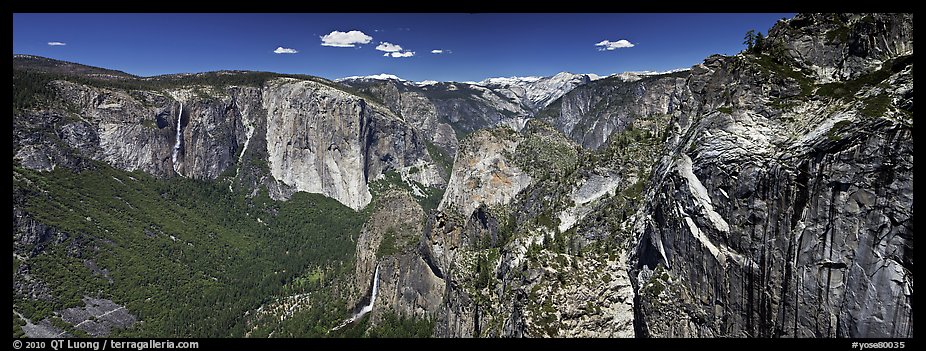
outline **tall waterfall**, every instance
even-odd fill
[[[369,303],[361,308],[361,310],[354,315],[344,321],[336,327],[331,329],[331,331],[340,329],[345,326],[359,319],[368,313],[372,311],[376,298],[378,292],[379,278],[379,266],[377,265],[374,275],[373,286],[371,294]]]
[[[172,155],[172,161],[173,167],[175,171],[178,175],[181,175],[178,169],[177,162],[177,158],[181,145],[181,126],[182,110],[183,106],[181,101],[180,106],[180,110],[178,114],[177,122],[176,127],[177,128],[176,135],[176,139]]]
[[[354,320],[358,319],[364,315],[372,310],[377,294],[379,281],[378,276],[379,278],[379,266],[377,266],[374,276],[373,286],[369,303],[368,305],[363,307],[353,318]]]

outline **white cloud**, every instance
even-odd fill
[[[380,42],[380,43],[375,49],[380,51],[389,52],[399,52],[403,50],[401,46],[387,42]]]
[[[320,37],[322,41],[322,46],[343,47],[355,47],[356,44],[367,44],[371,42],[372,38],[371,36],[367,35],[361,31],[356,30],[352,30],[348,32],[334,31],[326,35]]]
[[[47,45],[52,46],[63,46],[67,45],[66,43],[57,41],[51,41],[53,42],[48,42]]]
[[[601,51],[611,51],[620,48],[628,48],[633,47],[636,45],[625,39],[614,41],[604,40],[594,45],[600,47],[598,50]]]
[[[414,56],[415,52],[406,50],[399,45],[387,42],[381,42],[376,48],[376,50],[386,52],[382,55],[385,57],[391,57],[395,58],[410,57]]]
[[[294,54],[298,53],[298,51],[294,49],[290,48],[278,47],[273,52],[277,54]]]
[[[410,57],[414,56],[416,52],[410,51],[406,51],[402,52],[393,52],[385,53],[384,56],[387,56],[395,58]]]

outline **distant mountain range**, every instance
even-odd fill
[[[732,56],[713,55],[687,70],[596,75],[562,72],[550,77],[489,78],[480,82],[411,82],[389,74],[331,80],[306,75],[232,71],[138,77],[122,72],[28,55],[13,55],[12,175],[13,337],[427,337],[782,337],[907,338],[913,337],[913,14],[801,14],[776,24],[761,43]]]

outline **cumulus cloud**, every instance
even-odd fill
[[[430,51],[433,54],[451,54],[452,52],[451,50],[443,49],[435,49]]]
[[[411,57],[415,55],[415,52],[411,51],[406,51],[402,52],[389,52],[384,54],[383,56],[391,57],[396,58]]]
[[[399,52],[403,50],[401,46],[387,42],[380,42],[380,43],[375,49],[380,51],[389,52]]]
[[[320,37],[322,41],[322,46],[341,47],[355,47],[356,44],[367,44],[371,42],[372,38],[371,36],[367,35],[361,31],[356,30],[352,30],[347,32],[335,31]]]
[[[594,45],[599,47],[598,51],[610,51],[621,48],[628,48],[636,46],[629,41],[625,39],[614,41],[604,40]]]
[[[66,43],[57,41],[50,41],[52,42],[48,42],[47,45],[52,46],[63,46],[67,45]]]
[[[406,50],[399,45],[387,42],[380,42],[380,44],[374,49],[385,52],[383,55],[385,57],[402,58],[400,57],[410,57],[414,56],[415,52]]]
[[[277,54],[294,54],[298,53],[298,51],[292,48],[277,47],[273,52]]]

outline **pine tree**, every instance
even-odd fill
[[[755,30],[750,30],[746,32],[746,33],[743,44],[747,46],[747,50],[752,51],[756,36],[755,35]]]
[[[762,52],[765,40],[762,33],[758,32],[755,37],[754,47],[754,52],[757,54],[761,54]]]

